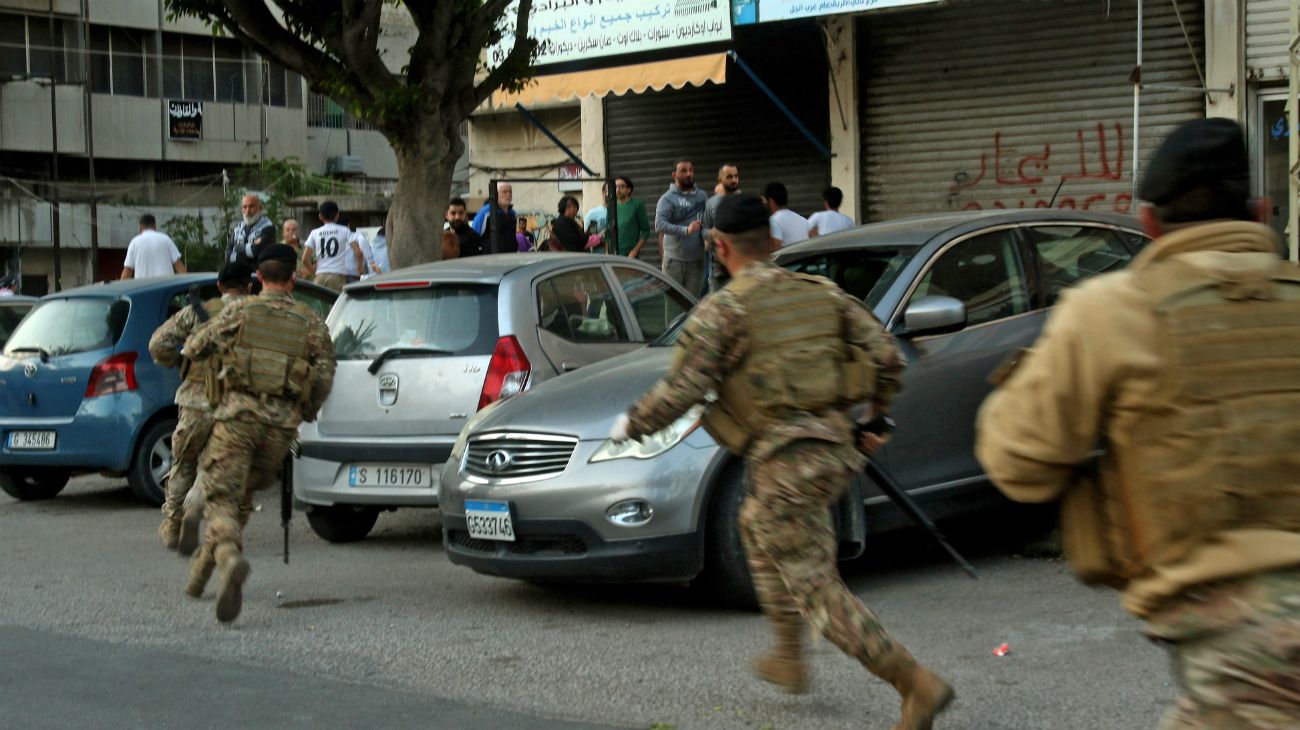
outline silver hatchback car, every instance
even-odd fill
[[[648,348],[556,380],[473,418],[458,441],[441,479],[444,544],[451,561],[483,573],[537,581],[681,581],[694,579],[730,601],[752,602],[752,588],[735,524],[744,489],[744,466],[698,427],[698,412],[689,412],[669,427],[637,443],[614,444],[605,439],[615,418],[659,379],[670,365],[675,329]],[[875,224],[793,245],[778,252],[775,262],[793,270],[826,276],[863,301],[897,338],[910,364],[904,375],[904,389],[891,408],[900,428],[876,459],[934,519],[972,510],[997,500],[973,454],[975,413],[990,388],[987,377],[1008,354],[1032,343],[1061,290],[1084,278],[1123,267],[1146,241],[1133,218],[1071,211],[1041,210],[952,214]],[[901,512],[861,473],[836,509],[842,558],[860,554],[867,535],[906,525]]]
[[[437,507],[440,472],[462,427],[480,409],[555,376],[640,347],[662,335],[676,318],[693,307],[693,297],[649,265],[623,257],[585,254],[529,253],[482,256],[408,268],[348,286],[327,318],[338,362],[334,387],[315,422],[302,425],[293,472],[294,497],[316,534],[334,543],[363,539],[372,530],[380,510],[402,507]]]

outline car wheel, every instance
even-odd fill
[[[354,507],[343,505],[336,505],[328,507],[311,507],[307,513],[307,519],[313,531],[324,540],[334,543],[343,543],[359,541],[366,538],[376,523],[379,513],[378,509]]]
[[[745,496],[745,471],[743,465],[736,463],[731,466],[723,476],[712,499],[706,525],[704,570],[694,583],[720,603],[739,608],[754,609],[758,604],[738,528],[740,508]]]
[[[158,506],[165,501],[165,489],[163,483],[172,465],[173,457],[171,438],[177,422],[174,418],[166,418],[151,425],[145,432],[139,442],[127,473],[128,484],[133,494],[142,501]]]
[[[70,476],[69,472],[58,469],[38,467],[12,467],[0,470],[0,489],[15,499],[26,501],[49,499],[55,497],[66,485]]]

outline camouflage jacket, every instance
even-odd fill
[[[310,320],[305,357],[310,365],[311,398],[304,404],[295,399],[274,397],[262,400],[252,395],[233,390],[226,390],[214,412],[216,420],[258,421],[276,427],[295,428],[304,420],[313,420],[331,390],[336,365],[331,338],[323,321],[313,312],[307,311]],[[244,323],[243,309],[253,302],[269,303],[278,308],[291,309],[298,305],[291,295],[267,292],[255,297],[245,297],[225,307],[220,315],[197,329],[185,342],[184,354],[196,360],[213,358],[234,347]]]
[[[181,348],[191,334],[202,324],[190,306],[185,307],[175,314],[156,330],[149,341],[148,349],[154,361],[164,367],[180,367],[185,359],[181,354]],[[175,402],[178,406],[206,411],[212,410],[207,398],[205,383],[192,377],[182,381],[176,393]],[[223,304],[228,304],[241,295],[222,294]]]
[[[717,391],[725,376],[743,362],[750,350],[747,316],[738,297],[726,287],[699,302],[675,342],[679,352],[675,367],[628,411],[631,437],[649,435],[669,425],[697,403],[702,403]],[[899,389],[901,373],[906,364],[893,339],[862,304],[838,288],[827,287],[840,298],[846,340],[872,353],[877,365],[877,381],[872,401],[883,411]],[[846,447],[839,451],[848,464],[865,464],[856,447],[850,415],[835,408],[813,413],[805,412],[773,426],[768,433],[757,434],[745,458],[761,462],[788,443],[803,439],[821,440]],[[751,277],[772,281],[792,274],[771,262],[760,261],[745,265],[734,280]]]

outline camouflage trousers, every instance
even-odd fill
[[[269,487],[278,477],[284,459],[296,434],[296,429],[274,427],[255,422],[228,420],[219,420],[214,423],[211,437],[200,459],[200,479],[205,493],[207,525],[202,553],[199,558],[213,554],[221,543],[232,543],[242,551],[243,529],[251,513],[252,492]]]
[[[1300,727],[1300,569],[1286,569],[1208,585],[1190,591],[1148,619],[1146,632],[1169,647],[1183,695],[1165,717],[1160,730],[1184,730],[1211,728],[1226,730],[1280,730]]]
[[[878,619],[845,585],[836,567],[837,541],[830,510],[848,486],[851,470],[830,444],[810,439],[791,443],[768,460],[750,466],[749,490],[740,510],[739,527],[753,581],[762,610],[780,637],[784,630],[806,624],[873,671],[900,647],[883,629]]]
[[[173,463],[169,472],[165,500],[161,509],[164,516],[178,527],[182,516],[185,499],[196,479],[199,460],[213,430],[213,417],[210,411],[193,408],[181,407],[177,423],[172,436]]]

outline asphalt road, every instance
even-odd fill
[[[749,676],[749,658],[764,647],[766,636],[760,616],[709,606],[685,588],[671,586],[542,588],[478,575],[448,563],[441,551],[436,512],[408,511],[385,514],[367,542],[332,546],[312,535],[300,513],[294,520],[292,564],[281,564],[277,505],[267,500],[250,525],[246,552],[253,565],[242,616],[229,628],[216,624],[211,591],[200,601],[184,596],[185,563],[156,542],[157,511],[134,502],[122,481],[83,476],[51,502],[18,503],[0,495],[0,658],[6,678],[0,685],[0,722],[5,728],[226,727],[510,728],[514,730],[611,727],[788,729],[889,728],[898,716],[893,692],[823,641],[814,649],[814,691],[798,698],[782,694]],[[1025,531],[1014,527],[1021,515],[1000,514],[950,527],[955,543],[972,557],[982,579],[972,582],[917,534],[874,540],[868,557],[843,566],[849,584],[879,615],[892,634],[956,685],[959,699],[937,728],[1095,730],[1152,728],[1174,695],[1164,654],[1141,637],[1138,623],[1123,614],[1113,593],[1080,587],[1060,560],[1025,557]],[[999,658],[992,650],[1005,642],[1011,653]]]

